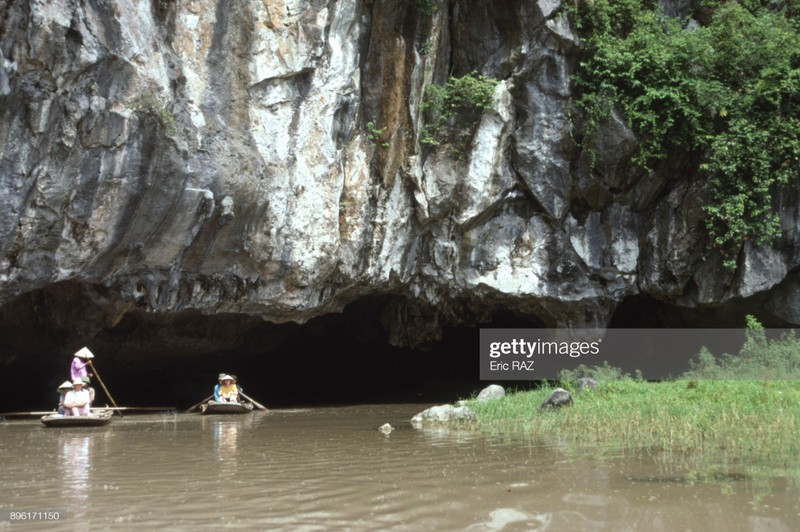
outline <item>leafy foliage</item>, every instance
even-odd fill
[[[572,2],[567,11],[586,42],[584,53],[575,77],[578,94],[577,103],[585,121],[578,141],[590,138],[615,107],[621,111],[639,139],[633,162],[646,171],[667,157],[682,154],[697,162],[697,174],[707,181],[710,201],[705,207],[707,229],[714,247],[722,251],[728,267],[735,267],[735,256],[745,240],[765,245],[779,235],[779,221],[772,202],[777,190],[798,180],[800,169],[800,39],[794,2],[756,1],[701,1],[698,8],[710,14],[706,26],[684,26],[681,21],[663,16],[653,2],[632,0],[597,0]]]
[[[378,145],[383,148],[387,148],[390,144],[385,140],[383,140],[386,133],[386,128],[378,129],[373,121],[369,121],[367,124],[367,138],[372,142]]]
[[[745,342],[737,354],[724,354],[718,359],[705,347],[701,349],[695,360],[691,362],[691,369],[683,377],[689,379],[758,379],[769,378],[800,379],[800,341],[793,332],[786,333],[779,338],[773,339],[767,338],[764,328],[758,320],[749,314],[746,318],[747,328]]]
[[[415,0],[414,3],[418,11],[425,15],[430,16],[434,14],[439,8],[438,1],[436,0]]]
[[[444,86],[432,84],[427,88],[421,109],[429,114],[429,121],[423,128],[420,143],[435,146],[447,141],[462,144],[466,142],[466,138],[479,119],[482,112],[490,106],[498,80],[473,72],[461,77],[450,77]]]
[[[175,116],[158,97],[151,92],[144,92],[128,103],[127,107],[138,113],[147,116],[151,116],[157,119],[166,131],[168,135],[173,135],[177,132]]]

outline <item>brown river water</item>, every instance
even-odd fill
[[[698,479],[681,466],[643,455],[530,443],[522,436],[512,437],[465,430],[417,430],[407,420],[426,406],[397,404],[270,411],[242,416],[202,416],[190,414],[157,414],[116,418],[107,428],[45,428],[36,420],[0,422],[0,509],[6,512],[0,530],[206,529],[219,528],[258,530],[665,530],[800,531],[800,490],[797,482],[776,468],[756,477],[741,468],[711,479]],[[8,511],[59,510],[59,521],[10,521]],[[375,430],[386,421],[398,428],[388,436]]]

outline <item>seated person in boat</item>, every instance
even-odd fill
[[[217,402],[239,402],[239,394],[242,390],[235,383],[235,378],[230,375],[224,374],[220,374],[219,379],[219,384],[216,385],[214,389],[214,400]]]
[[[90,410],[95,398],[96,393],[94,388],[90,385],[91,379],[87,376],[81,378],[83,385],[83,389],[88,392],[90,397],[89,402]]]
[[[73,388],[65,394],[63,405],[65,416],[81,416],[90,414],[90,396],[88,391],[83,389],[83,381],[79,378],[74,380],[72,384]]]
[[[59,393],[59,401],[57,409],[57,413],[64,416],[64,399],[67,392],[73,389],[72,382],[66,381],[57,388],[57,392]]]

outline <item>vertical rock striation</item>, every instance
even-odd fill
[[[798,322],[797,197],[783,197],[785,239],[774,248],[744,248],[736,272],[727,272],[707,250],[702,229],[703,185],[690,177],[677,157],[647,176],[634,173],[627,163],[637,140],[620,116],[614,116],[592,140],[598,154],[595,166],[570,141],[571,74],[581,44],[555,0],[497,2],[442,0],[430,11],[420,2],[397,0],[132,1],[10,0],[0,4],[0,316],[5,331],[31,331],[11,316],[45,292],[50,299],[49,320],[69,313],[78,293],[78,306],[97,315],[80,335],[81,339],[113,326],[129,312],[243,314],[273,322],[304,321],[370,294],[400,295],[387,311],[393,342],[413,345],[437,337],[442,322],[479,322],[498,309],[509,309],[551,326],[606,326],[620,302],[641,295],[684,308],[719,308],[732,302],[751,301],[788,323]],[[483,112],[461,151],[421,144],[426,86],[475,71],[499,80],[490,108]],[[20,342],[6,341],[11,351],[22,349]]]

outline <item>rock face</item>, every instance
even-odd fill
[[[11,0],[0,4],[0,334],[5,357],[33,352],[29,339],[44,328],[63,330],[48,343],[73,347],[129,321],[195,315],[218,315],[244,330],[248,321],[303,322],[375,293],[398,296],[386,310],[392,344],[412,346],[440,338],[443,323],[480,324],[501,308],[548,326],[607,326],[621,302],[642,297],[681,309],[721,310],[728,304],[760,309],[782,323],[798,324],[798,198],[781,197],[784,238],[775,248],[744,247],[735,273],[723,270],[719,257],[708,255],[702,229],[703,183],[686,175],[678,157],[647,176],[633,173],[627,163],[637,140],[619,115],[612,118],[593,139],[599,156],[594,171],[569,140],[572,72],[580,42],[554,0],[496,2],[440,0],[433,14],[406,0],[126,1]],[[426,116],[420,107],[427,86],[474,71],[499,80],[491,106],[480,117],[462,149],[431,148],[419,143]],[[237,342],[235,330],[186,349],[200,352]]]
[[[559,408],[566,406],[572,406],[573,400],[570,393],[566,390],[562,388],[555,388],[541,404],[539,410],[540,412],[545,410]]]
[[[430,407],[412,417],[411,423],[416,426],[431,423],[437,424],[442,423],[465,422],[475,421],[476,417],[474,412],[466,406],[455,406],[447,404]]]
[[[476,399],[479,401],[487,401],[496,400],[501,398],[505,396],[505,390],[502,386],[493,384],[488,386],[482,390],[478,395]]]

